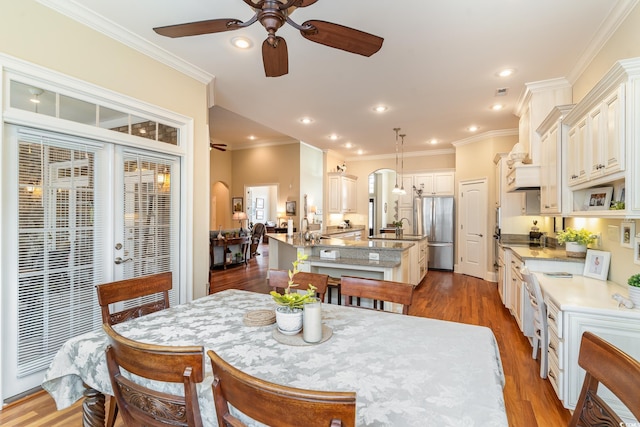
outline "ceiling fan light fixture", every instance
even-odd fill
[[[247,49],[252,48],[253,44],[251,40],[245,37],[241,36],[236,36],[238,37],[233,37],[231,40],[231,44],[235,47],[241,49]]]

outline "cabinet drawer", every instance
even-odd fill
[[[562,325],[562,321],[561,312],[556,304],[549,298],[545,298],[545,302],[547,307],[547,314],[548,328],[556,333],[557,337],[561,340],[563,338]]]
[[[556,394],[561,402],[563,399],[563,384],[564,378],[563,371],[558,368],[558,367],[551,358],[548,365],[548,374],[547,376]]]
[[[548,352],[549,360],[555,360],[556,365],[561,369],[563,369],[563,343],[558,338],[556,334],[550,331],[549,336],[549,341]]]

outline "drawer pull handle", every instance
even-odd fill
[[[552,378],[553,378],[554,381],[557,382],[557,379],[554,373],[552,372],[554,371],[549,370],[548,375]]]
[[[551,321],[556,322],[556,318],[551,314],[548,314],[548,319],[553,320]]]
[[[553,350],[554,353],[557,353],[557,349],[552,345],[554,344],[549,343],[549,345],[548,345],[551,350]]]

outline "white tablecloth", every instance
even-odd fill
[[[492,330],[484,327],[327,304],[323,304],[323,322],[333,329],[333,336],[326,342],[311,346],[290,346],[277,342],[272,335],[274,325],[259,327],[246,327],[241,319],[248,310],[276,307],[268,295],[236,290],[228,290],[117,325],[115,329],[129,338],[150,343],[177,345],[203,345],[206,349],[213,349],[228,362],[251,375],[270,381],[300,388],[333,391],[341,390],[357,392],[357,426],[483,426],[508,426],[503,395],[504,377],[498,350]],[[101,330],[70,339],[58,352],[46,374],[42,385],[54,398],[59,409],[67,407],[82,397],[83,383],[106,394],[112,393],[105,361],[106,336]],[[216,426],[216,422],[211,388],[212,379],[210,362],[206,357],[207,376],[199,389],[201,410],[205,426]],[[175,391],[173,384],[162,384],[160,388]]]

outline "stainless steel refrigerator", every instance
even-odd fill
[[[428,239],[429,255],[429,261],[428,265],[429,269],[453,270],[454,260],[454,198],[450,196],[443,197],[427,196],[417,196],[414,200],[414,234],[422,235],[426,235]]]

